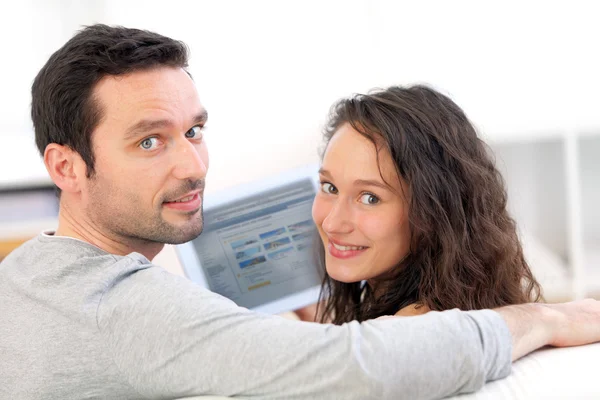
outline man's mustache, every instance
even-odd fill
[[[178,188],[165,194],[163,197],[163,202],[170,202],[180,198],[192,191],[199,190],[203,193],[205,186],[205,179],[200,179],[198,180],[187,180]]]

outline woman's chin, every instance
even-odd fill
[[[336,281],[346,283],[353,283],[362,281],[364,278],[356,276],[348,271],[341,270],[338,268],[328,266],[326,267],[327,273],[330,277]]]

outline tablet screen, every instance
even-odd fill
[[[208,208],[204,212],[204,229],[201,235],[192,241],[209,287],[212,291],[229,298],[241,306],[251,308],[318,285],[321,281],[321,275],[315,264],[313,245],[316,233],[311,214],[312,205],[315,194],[315,188],[311,180],[307,178],[293,183],[248,196],[232,202]]]

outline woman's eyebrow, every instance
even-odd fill
[[[358,179],[354,181],[354,184],[358,186],[372,186],[380,188],[391,192],[391,188],[386,184],[379,181],[373,180]]]
[[[355,186],[370,186],[377,187],[391,192],[395,192],[390,186],[378,180],[362,179],[358,179],[353,182]],[[324,176],[328,178],[332,178],[332,174],[327,170],[322,167],[319,171],[319,174]]]

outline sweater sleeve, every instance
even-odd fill
[[[157,267],[150,267],[125,273],[109,286],[100,303],[97,316],[98,326],[117,367],[139,393],[150,398],[172,398],[203,395],[238,396],[257,396],[264,399],[296,398],[387,399],[407,398],[416,399],[431,399],[479,389],[485,382],[508,376],[511,366],[511,336],[500,315],[490,310],[467,312],[455,310],[428,313],[420,316],[391,318],[337,326],[288,320],[280,317],[255,313],[239,307],[229,300],[200,287],[185,279],[172,275]]]

